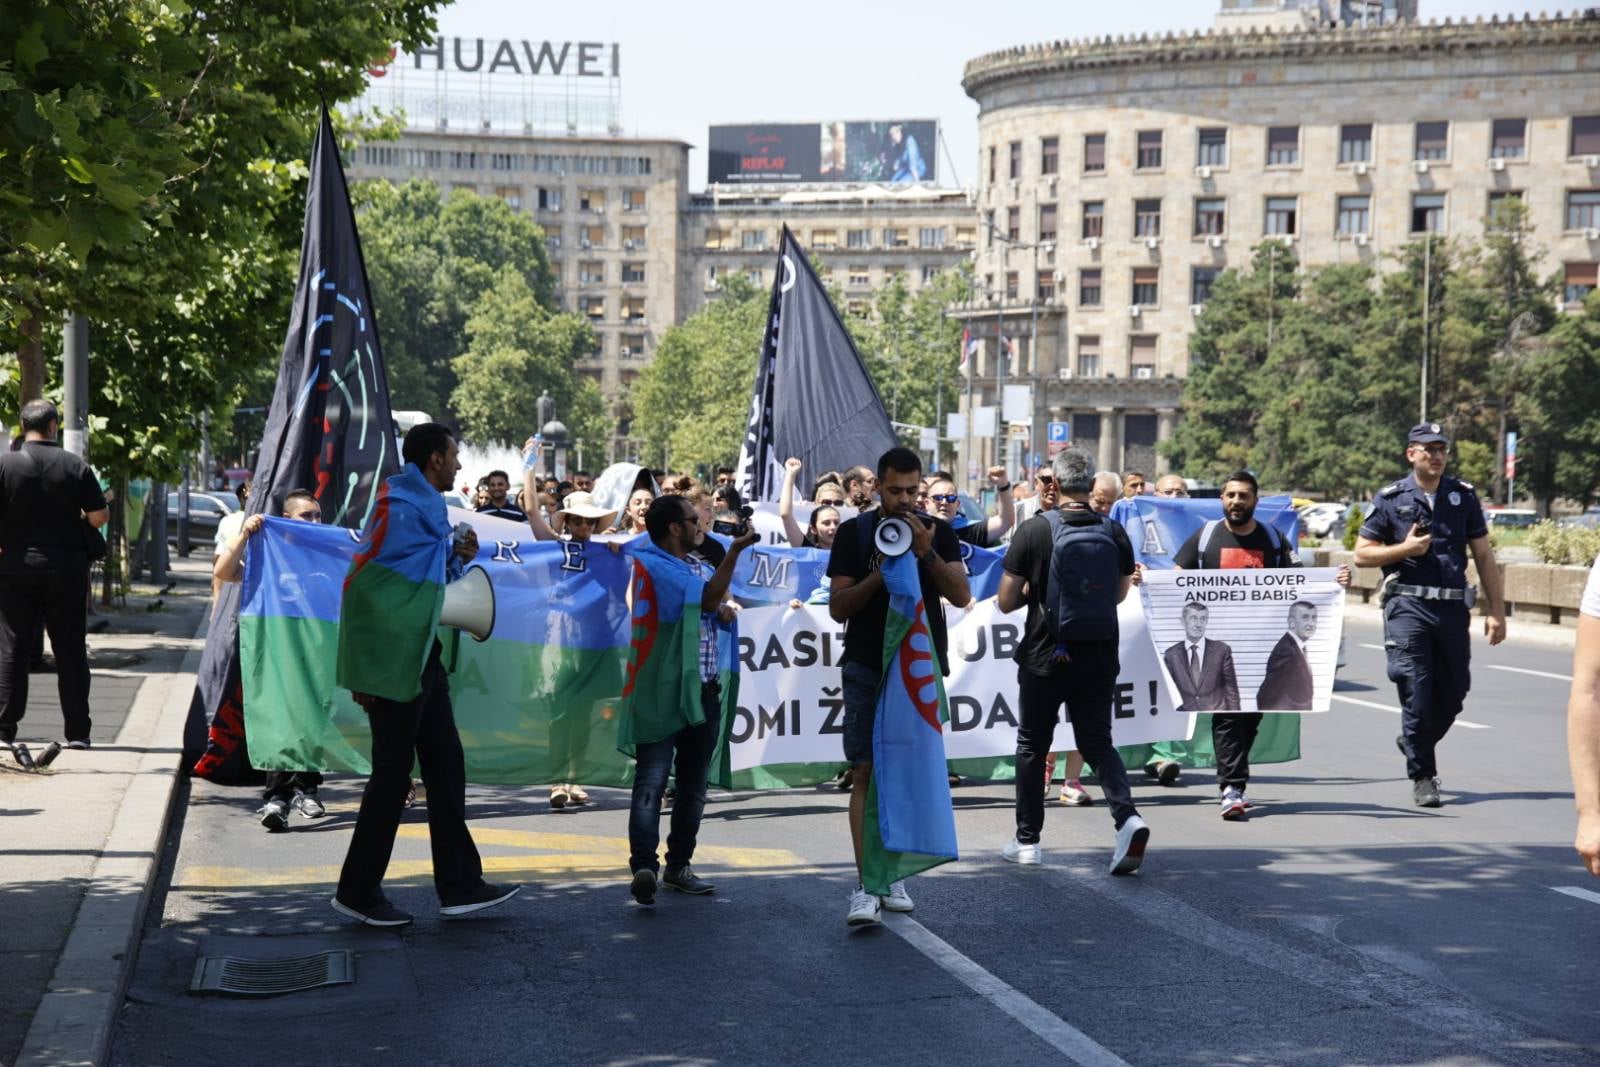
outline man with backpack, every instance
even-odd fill
[[[998,596],[999,609],[1009,612],[1027,604],[1024,634],[1015,654],[1018,670],[1020,714],[1016,756],[1016,834],[1001,850],[1004,860],[1029,865],[1042,863],[1040,836],[1044,815],[1043,763],[1049,753],[1061,705],[1066,704],[1077,748],[1095,769],[1117,829],[1110,873],[1131,874],[1141,865],[1150,830],[1135,809],[1124,764],[1113,745],[1111,730],[1114,692],[1120,668],[1117,607],[1127,596],[1135,569],[1133,549],[1122,527],[1095,512],[1089,503],[1096,468],[1092,455],[1077,448],[1060,452],[1052,464],[1059,505],[1030,519],[1017,529],[1006,556]]]

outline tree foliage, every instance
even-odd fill
[[[875,297],[866,315],[847,315],[847,324],[893,421],[942,430],[940,415],[954,411],[958,400],[961,321],[945,315],[945,309],[968,295],[970,266],[944,272],[912,294],[901,275],[896,275]]]

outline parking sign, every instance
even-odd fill
[[[1062,421],[1053,421],[1048,424],[1047,444],[1048,454],[1052,457],[1068,447],[1070,440],[1070,434],[1069,423]]]

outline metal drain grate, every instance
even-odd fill
[[[190,993],[217,993],[244,996],[271,996],[301,991],[328,985],[353,983],[356,979],[353,950],[339,949],[293,958],[260,959],[226,956],[201,956],[197,961],[190,989]]]

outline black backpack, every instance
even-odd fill
[[[1056,659],[1066,660],[1066,641],[1117,640],[1117,618],[1121,576],[1120,553],[1106,518],[1096,515],[1094,524],[1069,524],[1059,509],[1045,512],[1052,534],[1052,551],[1045,601],[1046,620],[1056,641]]]

